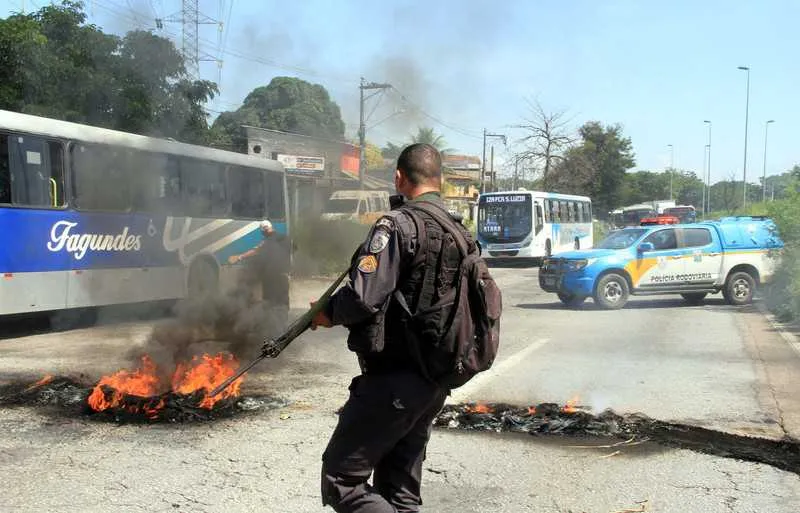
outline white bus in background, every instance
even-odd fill
[[[477,238],[484,258],[527,259],[539,261],[543,258],[562,251],[591,248],[593,244],[593,229],[592,206],[590,197],[534,191],[519,190],[513,191],[486,193],[479,196],[478,207]]]

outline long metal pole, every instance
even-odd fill
[[[701,210],[703,217],[705,217],[706,209],[706,200],[707,184],[705,179],[706,175],[708,145],[704,145],[703,170],[703,185],[702,189]]]
[[[711,210],[711,190],[712,184],[711,180],[712,158],[711,132],[711,125],[709,122],[708,151],[708,182],[709,186],[708,193],[708,203],[709,213]]]
[[[484,127],[483,132],[483,141],[482,158],[481,167],[480,188],[480,192],[483,193],[485,192],[485,177],[486,165],[485,167],[486,161],[486,130]]]
[[[673,200],[673,190],[674,158],[674,147],[671,143],[667,146],[670,148],[670,176],[669,174],[670,182],[670,200]]]
[[[747,149],[748,135],[749,113],[749,100],[750,78],[750,71],[749,67],[739,67],[739,69],[747,71],[746,86],[746,110],[744,140],[743,176],[743,204],[742,209],[745,210],[747,203]]]
[[[775,121],[773,120],[768,120],[765,124],[765,139],[764,148],[763,165],[762,188],[762,202],[765,203],[766,201],[766,190],[767,186],[766,177],[767,148],[768,132],[769,125]]]
[[[365,161],[366,157],[365,152],[365,111],[364,113],[365,101],[364,93],[365,89],[365,82],[362,76],[360,87],[360,113],[359,136],[359,185],[360,190],[364,188]]]
[[[490,182],[491,192],[496,192],[496,181],[495,177],[493,164],[494,150],[493,144],[490,149],[491,156],[490,157]]]

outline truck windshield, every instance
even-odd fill
[[[358,202],[360,200],[354,199],[340,199],[331,199],[329,200],[326,208],[326,212],[331,213],[342,213],[353,214],[357,212]]]
[[[490,196],[481,198],[478,211],[478,232],[483,239],[490,242],[522,242],[532,231],[532,204],[530,195],[510,195],[508,196]]]
[[[624,249],[629,247],[637,241],[647,230],[645,229],[626,229],[615,232],[611,234],[597,245],[594,247],[598,249]]]

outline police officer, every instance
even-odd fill
[[[367,240],[354,254],[349,282],[333,295],[327,307],[312,321],[312,328],[343,325],[349,328],[348,347],[358,354],[363,374],[354,378],[350,386],[350,396],[340,413],[338,424],[323,455],[321,492],[323,504],[332,506],[335,511],[367,513],[417,512],[422,502],[420,494],[422,465],[434,418],[442,408],[448,391],[422,377],[419,364],[412,355],[400,321],[401,314],[392,294],[398,289],[410,305],[421,291],[424,259],[415,258],[419,245],[416,226],[410,216],[401,207],[380,218],[372,228]],[[441,204],[441,155],[432,145],[414,144],[404,149],[398,159],[395,180],[396,191],[411,202],[426,201]],[[374,472],[372,485],[367,481]]]

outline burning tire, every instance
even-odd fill
[[[603,276],[598,282],[595,289],[594,298],[595,302],[604,309],[620,309],[624,307],[628,300],[629,296],[629,290],[628,283],[625,277],[619,274],[614,273],[610,273]]]

